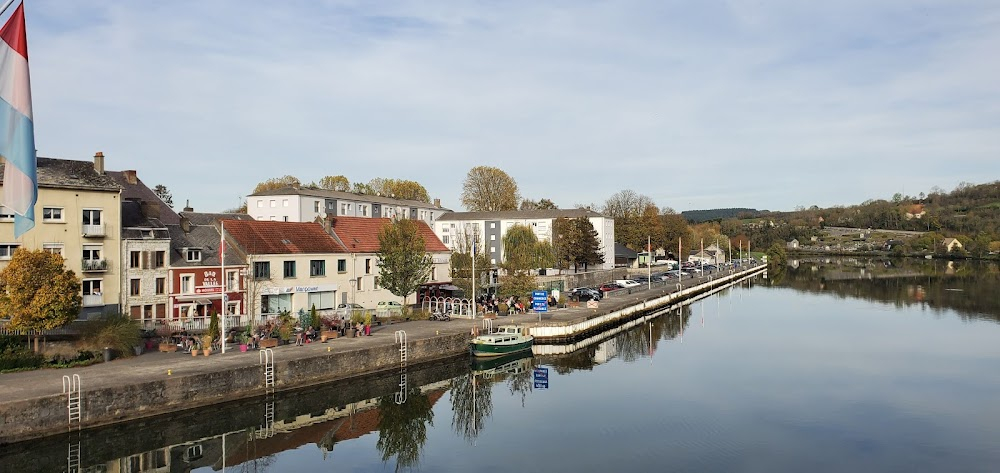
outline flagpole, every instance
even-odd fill
[[[477,303],[476,298],[476,274],[475,270],[476,248],[476,243],[477,242],[473,241],[472,246],[472,250],[471,254],[472,258],[472,273],[471,277],[472,297],[472,319],[475,320],[476,316],[476,307]]]
[[[221,304],[221,328],[222,334],[220,335],[221,343],[221,353],[225,355],[226,349],[226,329],[227,301],[226,283],[225,262],[224,226],[224,220],[220,220],[220,273],[221,293],[222,297]]]

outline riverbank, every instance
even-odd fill
[[[256,396],[266,392],[259,352],[242,353],[228,349],[226,354],[194,357],[180,353],[153,353],[76,369],[25,372],[0,375],[0,445],[67,431],[67,398],[62,392],[63,376],[79,374],[81,381],[81,420],[73,428],[88,428]],[[400,352],[395,333],[400,330],[406,333],[408,365],[428,363],[466,353],[473,328],[482,328],[483,320],[455,319],[449,322],[413,321],[375,327],[371,337],[343,338],[300,346],[282,346],[274,350],[274,390],[284,390],[364,376],[400,368]],[[525,326],[541,342],[550,343],[581,338],[656,310],[764,270],[764,265],[738,272],[717,274],[683,281],[681,288],[676,281],[607,298],[597,306],[557,309],[539,316],[534,313],[500,317],[494,323],[515,323]]]

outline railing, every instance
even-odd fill
[[[87,272],[100,272],[107,271],[109,265],[107,260],[103,259],[82,259],[82,271]]]
[[[83,306],[87,307],[100,306],[104,305],[103,299],[103,295],[97,294],[99,295],[83,295],[82,302]]]
[[[33,330],[16,330],[8,328],[8,324],[10,323],[10,319],[0,319],[0,335],[5,336],[19,336],[34,335],[44,333]]]
[[[173,331],[182,331],[184,330],[198,332],[204,331],[209,328],[211,318],[206,316],[177,319],[145,319],[140,322],[143,328],[147,330],[155,330],[166,325]],[[225,316],[225,326],[227,330],[245,328],[250,320],[254,326],[262,325],[270,319],[265,315],[257,316],[249,316],[245,314],[238,315],[229,315]],[[222,324],[220,319],[220,329]]]
[[[421,309],[433,312],[438,312],[460,317],[472,317],[472,301],[468,299],[447,297],[426,297],[421,304]]]
[[[84,237],[101,237],[105,236],[105,229],[104,224],[97,224],[93,225],[83,224],[82,227],[82,233]]]

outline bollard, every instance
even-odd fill
[[[172,376],[172,370],[168,369],[167,373],[169,377],[171,374]]]
[[[327,351],[330,352],[331,352],[331,347],[327,347]]]

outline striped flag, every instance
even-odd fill
[[[34,227],[34,206],[37,200],[36,156],[35,151],[26,36],[23,6],[23,1],[0,30],[0,37],[4,41],[0,46],[0,103],[0,154],[5,161],[2,204],[15,213],[15,239]]]

